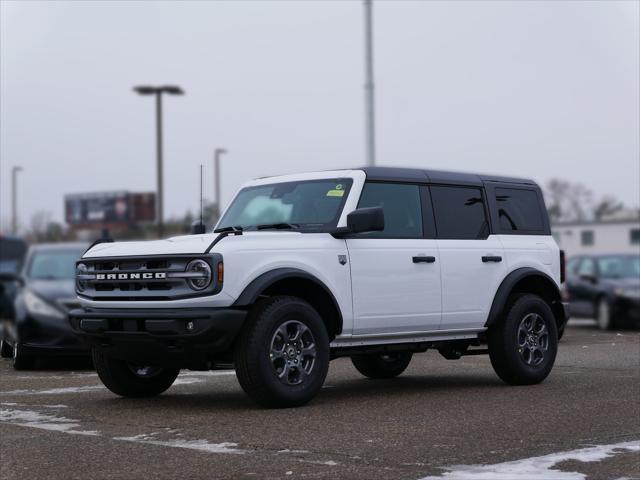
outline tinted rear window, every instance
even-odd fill
[[[498,214],[498,218],[501,231],[506,233],[515,231],[522,232],[536,232],[544,229],[543,218],[537,193],[533,190],[501,188],[496,188],[495,191]]]
[[[470,239],[487,238],[488,230],[483,199],[480,189],[475,188],[436,186],[431,186],[431,195],[435,217],[437,234],[438,238],[451,239]]]

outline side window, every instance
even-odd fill
[[[382,207],[384,212],[385,227],[383,231],[364,234],[362,236],[397,238],[421,238],[423,234],[421,201],[419,186],[407,184],[377,183],[365,183],[358,206],[357,208]]]
[[[540,208],[540,203],[536,191],[524,189],[500,188],[495,188],[495,198],[497,206],[499,224],[502,232],[507,233],[515,231],[532,232],[544,230],[542,214]]]
[[[438,238],[449,239],[475,239],[486,238],[488,234],[488,224],[486,218],[483,197],[480,189],[476,188],[439,186],[430,186]]]
[[[585,258],[580,265],[578,269],[578,275],[583,276],[595,276],[595,262],[590,258]]]
[[[567,262],[566,266],[566,270],[569,274],[573,275],[577,275],[577,270],[581,260],[581,257],[573,257]]]

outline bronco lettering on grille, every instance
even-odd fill
[[[144,273],[128,273],[96,274],[96,280],[103,280],[107,281],[114,280],[124,280],[157,279],[167,279],[167,272],[146,272]]]

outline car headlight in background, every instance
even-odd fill
[[[64,319],[66,315],[58,309],[48,303],[30,290],[26,290],[24,294],[24,302],[27,310],[30,314]]]
[[[206,261],[199,259],[194,259],[187,265],[186,272],[188,273],[199,274],[192,278],[188,278],[188,283],[191,288],[195,290],[203,290],[209,285],[212,279],[212,271],[210,265]]]
[[[619,287],[614,290],[614,292],[617,296],[634,299],[640,299],[640,289],[638,288],[625,288]]]
[[[76,267],[76,285],[77,289],[79,292],[84,291],[88,283],[84,280],[80,280],[78,277],[81,275],[86,275],[88,270],[87,266],[83,263],[79,263]]]

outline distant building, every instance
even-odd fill
[[[552,233],[561,249],[565,250],[568,257],[579,254],[592,253],[633,253],[640,254],[640,210],[631,211],[627,210],[597,221],[585,221],[559,222],[552,225]]]

